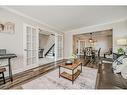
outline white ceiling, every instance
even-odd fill
[[[58,29],[64,32],[75,29],[79,28],[93,25],[106,23],[114,21],[125,18],[127,17],[127,6],[8,6],[8,7],[17,11],[25,14],[32,17],[37,19],[43,23],[45,23]]]

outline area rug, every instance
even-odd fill
[[[99,70],[96,69],[87,67],[83,67],[82,72],[74,82],[74,83],[73,85],[71,81],[61,77],[59,79],[59,70],[57,69],[50,72],[38,78],[27,83],[23,85],[22,86],[23,89],[95,89],[97,75],[97,71]]]

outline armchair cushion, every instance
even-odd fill
[[[127,61],[127,56],[126,55],[122,55],[124,56],[121,56],[113,62],[112,66],[114,74],[115,73],[120,73],[121,71],[127,64],[125,61],[126,59]]]
[[[127,58],[126,58],[124,59],[123,60],[124,65],[125,64],[121,70],[121,74],[123,78],[127,79]]]

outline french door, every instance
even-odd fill
[[[55,34],[55,61],[63,59],[63,35],[57,34]]]
[[[24,31],[23,38],[24,42],[23,40],[23,45],[24,59],[24,65],[25,69],[30,69],[38,66],[38,32],[36,27],[30,25],[24,24]]]
[[[77,45],[78,49],[78,55],[83,55],[84,54],[83,51],[85,48],[85,40],[78,40],[78,45],[77,43],[78,47]]]

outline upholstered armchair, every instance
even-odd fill
[[[123,55],[121,56],[112,63],[113,72],[116,74],[119,73],[121,73],[122,77],[127,79],[127,55]]]

